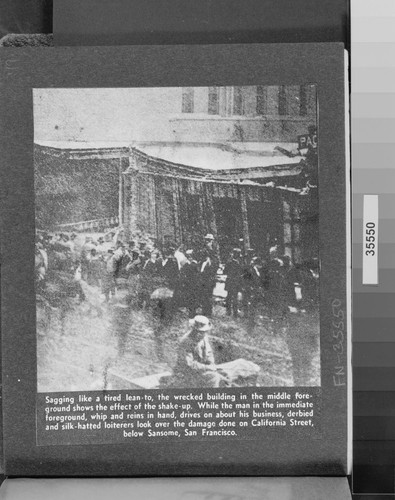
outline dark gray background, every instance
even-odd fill
[[[0,0],[0,38],[10,33],[52,33],[52,12],[53,4],[52,0]]]
[[[3,312],[4,426],[6,473],[12,475],[181,475],[185,474],[236,475],[344,475],[346,471],[347,430],[346,387],[333,387],[334,359],[332,347],[331,302],[338,297],[346,309],[345,148],[343,44],[261,46],[252,45],[206,46],[7,49],[0,50],[0,61],[3,68],[3,81],[0,95],[2,112],[0,135],[2,154],[2,229],[5,236],[2,240],[3,268],[2,272]],[[297,85],[309,82],[318,84],[320,151],[320,230],[322,267],[321,288],[321,329],[323,409],[322,427],[324,431],[323,439],[315,441],[302,440],[222,441],[162,445],[147,443],[132,445],[37,447],[35,431],[36,364],[35,302],[33,277],[34,235],[33,131],[32,87],[83,87],[253,85]]]
[[[328,42],[341,41],[348,44],[348,0],[166,0],[54,0],[53,6],[54,16],[54,33],[56,45],[101,45],[217,43],[237,43]]]

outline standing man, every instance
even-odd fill
[[[95,248],[90,251],[90,258],[88,263],[87,280],[88,285],[92,286],[101,287],[101,281],[103,264],[101,256],[97,252]]]
[[[160,258],[159,251],[155,250],[151,252],[149,259],[144,262],[141,269],[139,286],[138,295],[138,305],[140,308],[147,307],[150,305],[150,299],[151,295],[155,289],[159,287],[159,276],[160,272],[159,267],[161,262],[160,261],[159,256]]]
[[[106,256],[103,257],[102,269],[101,280],[102,292],[105,296],[106,302],[109,302],[112,293],[113,298],[115,296],[116,288],[115,274],[117,266],[114,256],[114,251],[111,247],[107,252]]]
[[[190,319],[192,319],[196,316],[196,312],[198,305],[199,273],[199,266],[197,262],[194,258],[194,251],[191,249],[187,249],[186,254],[187,261],[180,270],[180,283],[178,297],[179,303],[187,307]]]
[[[213,234],[209,233],[207,233],[204,239],[204,247],[203,254],[204,252],[208,253],[212,261],[217,261],[219,265],[218,258],[218,250]]]
[[[172,318],[175,311],[175,306],[174,293],[179,284],[179,266],[174,254],[175,249],[171,247],[164,250],[164,257],[159,264],[159,270],[161,285],[171,291],[169,295],[158,300],[158,308],[161,321],[162,320],[169,320]]]
[[[216,283],[216,276],[218,268],[218,262],[215,258],[211,257],[209,252],[207,251],[202,254],[202,260],[199,271],[200,276],[199,297],[199,301],[202,308],[202,314],[207,317],[211,317],[213,308],[213,294]]]
[[[164,249],[163,258],[160,263],[160,273],[162,280],[162,285],[168,288],[173,291],[176,287],[178,283],[179,275],[179,268],[178,263],[174,255],[175,249],[171,247]]]
[[[288,348],[292,361],[294,386],[299,386],[310,385],[314,370],[313,364],[314,358],[319,358],[319,312],[318,308],[319,290],[319,261],[314,261],[297,265],[289,271],[287,278],[284,284],[287,288],[287,331],[286,340]]]
[[[67,236],[63,238],[65,245],[69,248],[71,257],[73,262],[76,262],[77,258],[76,246],[75,241],[77,236],[74,232],[70,236],[70,238],[66,235],[63,236]]]
[[[258,257],[254,257],[251,261],[248,269],[244,270],[244,291],[243,289],[245,314],[248,318],[248,327],[250,330],[254,328],[255,324],[255,317],[259,306],[263,300],[263,292],[266,281],[266,274],[264,270],[262,260]]]
[[[100,257],[104,257],[106,253],[106,248],[104,238],[101,236],[100,236],[97,241],[98,245],[97,243],[96,250],[97,252]]]
[[[90,253],[92,249],[96,248],[94,244],[93,243],[93,238],[89,236],[85,236],[85,242],[82,247],[80,256],[81,268],[82,279],[87,280],[88,270],[89,266],[89,262],[91,254]]]
[[[180,245],[175,251],[174,253],[174,257],[176,258],[178,265],[180,271],[182,268],[188,261],[187,257],[186,257],[184,245]]]
[[[230,316],[233,312],[234,317],[238,317],[238,295],[242,289],[243,283],[242,279],[243,271],[241,260],[242,251],[238,248],[234,248],[232,252],[232,258],[225,264],[224,273],[227,276],[225,286],[225,290],[227,291],[226,304],[227,314]]]

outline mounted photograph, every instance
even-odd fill
[[[38,392],[250,387],[312,387],[321,385],[319,212],[319,142],[317,128],[317,86],[309,83],[300,85],[128,88],[33,88],[34,120],[35,216],[35,271]]]

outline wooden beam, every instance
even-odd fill
[[[157,215],[156,196],[155,179],[151,176],[147,176],[149,184],[149,194],[150,212],[149,216],[150,224],[150,229],[149,227],[150,232],[156,239],[158,236]]]
[[[119,159],[119,205],[118,209],[119,225],[123,225],[124,221],[123,220],[123,185],[122,164],[122,157],[120,154]]]
[[[162,206],[161,199],[161,192],[163,188],[162,183],[162,179],[159,177],[155,177],[154,180],[155,200],[156,214],[156,226],[157,230],[156,237],[159,242],[163,244],[163,229],[161,217]]]
[[[213,198],[213,194],[214,186],[211,184],[204,184],[203,188],[204,190],[204,198],[206,209],[207,218],[209,222],[209,230],[214,236],[217,241],[217,228]]]
[[[248,213],[246,196],[245,189],[240,188],[239,191],[239,197],[241,208],[242,221],[243,233],[244,245],[244,249],[246,252],[249,247],[250,249],[250,239],[248,219]]]
[[[175,240],[179,246],[182,242],[182,232],[181,228],[180,207],[179,184],[178,178],[177,180],[176,178],[172,180],[172,190],[173,210],[174,230]]]

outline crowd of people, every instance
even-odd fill
[[[225,282],[225,303],[227,315],[253,318],[259,310],[271,318],[282,317],[292,308],[316,308],[318,301],[319,265],[317,260],[298,265],[292,265],[288,256],[279,256],[278,245],[273,245],[265,261],[254,249],[243,250],[235,246],[226,262],[221,263],[214,235],[208,233],[197,248],[189,248],[168,242],[160,248],[152,241],[130,241],[126,243],[113,232],[108,237],[100,236],[96,238],[85,236],[83,242],[80,235],[73,234],[38,232],[36,240],[36,272],[37,290],[51,302],[57,302],[66,296],[78,296],[82,302],[86,297],[81,282],[100,290],[104,301],[111,302],[121,288],[127,291],[127,304],[142,308],[152,308],[163,319],[170,319],[179,308],[186,308],[190,319],[199,314],[209,318],[213,313],[214,291],[218,283]]]
[[[287,331],[286,341],[293,361],[294,381],[301,384],[309,380],[310,354],[316,347],[316,315],[319,297],[319,263],[316,259],[300,264],[293,264],[288,256],[280,255],[278,245],[274,242],[264,258],[252,248],[245,250],[234,246],[225,262],[221,262],[219,250],[213,235],[208,233],[194,248],[174,245],[170,240],[160,247],[151,238],[137,238],[127,243],[114,231],[102,236],[41,232],[37,232],[35,262],[37,295],[52,306],[63,307],[68,301],[89,303],[91,290],[101,299],[96,311],[101,316],[105,302],[110,306],[110,314],[121,343],[126,341],[132,317],[131,309],[141,309],[160,319],[155,337],[160,342],[162,332],[180,309],[186,308],[192,329],[181,339],[174,374],[169,383],[185,386],[205,386],[216,387],[230,382],[229,374],[223,374],[214,361],[208,335],[213,327],[211,317],[218,314],[218,308],[214,308],[215,303],[225,306],[226,314],[233,317],[247,319],[246,328],[255,328],[259,317],[272,321],[286,321]]]

